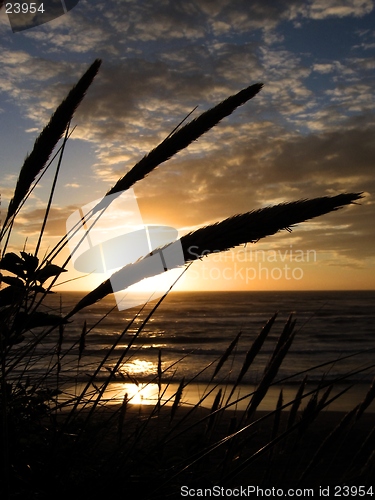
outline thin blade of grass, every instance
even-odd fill
[[[87,331],[87,324],[86,320],[85,320],[83,325],[79,341],[79,346],[78,363],[81,359],[85,348],[85,342]]]
[[[281,417],[281,411],[283,404],[283,391],[281,388],[279,395],[276,407],[276,410],[274,418],[274,424],[272,430],[271,438],[272,440],[276,438],[279,430]]]

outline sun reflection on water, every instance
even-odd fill
[[[112,382],[106,390],[104,396],[105,400],[110,403],[122,403],[124,398],[127,394],[127,400],[129,404],[136,404],[149,405],[156,404],[159,394],[159,388],[157,383],[144,382],[145,380],[155,379],[158,370],[157,363],[138,358],[133,358],[122,364],[118,372],[123,380],[123,382]],[[129,382],[124,381],[128,378]]]
[[[113,403],[118,403],[124,400],[125,395],[127,395],[127,400],[129,404],[146,405],[152,405],[156,404],[158,397],[158,385],[154,383],[143,383],[137,385],[133,383],[113,383],[105,394],[106,399],[110,398]]]
[[[140,375],[144,376],[155,375],[157,372],[157,365],[151,361],[147,361],[140,359],[133,359],[127,362],[122,365],[120,370],[124,375],[128,374],[134,377],[136,377]]]

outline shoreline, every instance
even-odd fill
[[[227,384],[211,384],[196,382],[190,382],[182,391],[180,405],[186,408],[190,408],[202,401],[199,406],[206,409],[210,409],[219,390],[222,389],[222,398],[221,406],[228,406],[227,410],[245,411],[250,401],[255,388],[253,385],[241,384],[235,391],[228,403],[228,397],[233,385]],[[159,389],[157,383],[141,382],[137,385],[129,382],[112,382],[105,392],[101,404],[112,406],[122,404],[126,393],[129,405],[151,407],[155,406],[158,400],[158,393]],[[328,399],[332,398],[344,390],[349,389],[324,409],[329,412],[348,412],[363,401],[370,387],[370,384],[357,384],[352,387],[348,384],[334,384]],[[269,388],[267,393],[259,405],[258,411],[272,411],[276,409],[281,389],[283,392],[283,411],[288,412],[299,388],[299,384],[289,384],[279,385],[275,384]],[[167,384],[163,383],[161,387],[161,403],[166,406],[172,406],[179,386],[177,382]],[[304,396],[301,401],[299,408],[303,409],[311,398],[308,394],[316,388],[318,384],[307,384],[304,391]],[[375,414],[375,399],[366,410],[367,413]],[[324,386],[319,393],[320,399],[328,386]],[[76,388],[72,386],[69,391],[73,392]]]

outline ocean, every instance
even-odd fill
[[[98,303],[83,310],[65,327],[63,339],[60,377],[66,384],[83,386],[100,362],[109,353],[114,341],[118,344],[95,379],[98,386],[122,356],[111,387],[119,391],[120,397],[111,393],[116,401],[133,387],[134,398],[139,402],[139,387],[156,387],[159,355],[161,360],[163,382],[169,389],[183,380],[200,389],[211,382],[213,370],[232,340],[241,332],[237,346],[214,380],[227,387],[236,379],[248,351],[261,329],[273,314],[277,312],[277,318],[265,343],[244,377],[241,385],[247,388],[256,386],[275,347],[278,337],[291,313],[296,320],[296,334],[292,345],[275,378],[275,387],[286,387],[293,393],[306,375],[310,384],[342,378],[339,383],[357,384],[362,387],[373,380],[375,373],[374,351],[375,347],[375,291],[330,291],[252,292],[170,292],[145,325],[143,321],[156,302],[150,303],[141,312],[136,308],[118,312],[113,297],[108,297]],[[45,372],[46,359],[51,367],[56,356],[57,334],[51,334],[38,349],[33,366],[33,374]],[[49,310],[66,313],[84,294],[75,292],[64,292],[49,299]],[[88,324],[82,358],[78,360],[79,340],[84,321]],[[141,397],[144,402],[150,396],[146,390]],[[136,319],[122,336],[123,331],[136,316]],[[142,324],[142,332],[135,334]],[[135,342],[127,349],[129,342]]]

